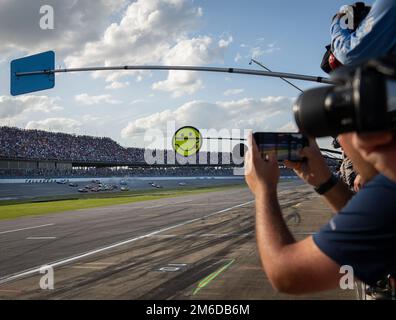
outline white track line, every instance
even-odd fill
[[[48,224],[37,226],[30,227],[18,229],[12,230],[1,232],[0,231],[0,235],[5,234],[16,232],[28,230],[40,228],[56,225],[53,222],[52,224]]]
[[[55,237],[30,237],[26,238],[26,240],[54,240],[57,238]]]
[[[120,242],[101,248],[90,251],[62,260],[46,264],[44,265],[47,267],[51,267],[53,268],[68,264],[82,259],[91,256],[122,246],[128,244],[147,238],[149,238],[160,233],[174,229],[191,223],[196,222],[209,217],[230,211],[234,209],[239,208],[245,206],[254,202],[254,200],[248,202],[227,208],[207,215],[202,217],[190,220],[168,227],[152,232],[148,234],[130,239]],[[32,269],[19,273],[12,275],[7,276],[0,278],[0,285],[4,284],[11,281],[35,274],[40,272],[41,267],[37,267]]]

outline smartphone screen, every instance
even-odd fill
[[[259,149],[263,156],[272,153],[276,153],[277,155],[278,161],[282,161],[287,160],[295,162],[300,162],[305,160],[299,156],[299,151],[305,147],[309,145],[308,139],[300,133],[254,133],[254,138]]]

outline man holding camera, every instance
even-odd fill
[[[357,277],[373,285],[382,275],[374,274],[361,267],[361,259],[367,258],[374,263],[382,257],[383,251],[370,251],[372,239],[366,243],[362,242],[350,246],[348,242],[354,243],[354,233],[362,222],[368,227],[376,217],[371,215],[365,222],[362,218],[374,204],[376,210],[380,209],[377,203],[372,202],[372,197],[363,203],[350,203],[345,207],[352,195],[347,185],[333,177],[322,156],[319,149],[314,140],[310,140],[310,146],[303,149],[300,155],[307,158],[307,162],[301,163],[285,162],[287,166],[295,169],[299,176],[323,195],[335,212],[341,212],[321,232],[300,242],[296,242],[284,222],[277,198],[277,185],[279,177],[278,162],[275,154],[269,154],[267,159],[263,159],[252,136],[249,140],[249,150],[246,156],[246,180],[256,199],[256,228],[258,247],[263,267],[274,287],[281,292],[292,294],[301,294],[337,288],[341,277],[340,266],[349,265],[353,267]],[[340,140],[342,146],[354,163],[360,173],[368,180],[372,179],[374,172],[360,156],[358,152],[351,147],[350,138],[342,136]],[[348,215],[356,211],[360,212],[353,221],[349,221]],[[353,251],[366,252],[362,257]],[[376,231],[375,226],[367,232]],[[368,270],[373,268],[369,265]]]
[[[340,11],[333,19],[331,30],[332,34],[332,43],[327,47],[328,51],[325,55],[322,64],[322,69],[328,73],[338,68],[343,65],[355,64],[370,58],[384,55],[385,54],[395,52],[396,48],[396,35],[395,28],[391,27],[396,18],[395,11],[395,1],[377,1],[373,7],[366,6],[363,2],[358,2],[350,6],[343,6]],[[343,162],[341,169],[342,177],[352,190],[357,190],[362,177],[358,175],[355,182],[356,173],[352,166],[350,159],[346,158]]]
[[[371,163],[380,171],[394,178],[395,166],[391,159],[396,153],[390,144],[394,141],[394,135],[371,136],[371,141],[351,133],[343,133],[339,137],[342,148],[354,164],[355,168],[365,181],[369,181],[365,187],[353,197],[345,184],[334,177],[328,168],[314,140],[301,153],[308,161],[301,163],[284,163],[290,168],[294,169],[303,180],[312,185],[319,194],[323,195],[334,210],[339,213],[318,233],[302,241],[296,242],[283,219],[277,196],[277,186],[279,179],[278,161],[275,154],[268,154],[264,160],[252,136],[249,140],[249,150],[246,156],[246,180],[256,199],[256,230],[259,252],[263,267],[273,286],[279,291],[291,294],[301,294],[339,287],[340,267],[348,265],[352,267],[357,278],[373,286],[380,280],[396,271],[396,256],[393,252],[396,245],[396,184],[384,176],[378,174],[367,161]],[[359,62],[394,52],[396,45],[396,1],[386,0],[378,0],[356,31],[352,32],[343,26],[341,22],[346,12],[342,12],[335,17],[332,24],[332,50],[335,58],[342,64],[349,64]],[[335,128],[332,133],[353,132],[352,127],[341,120],[339,128]],[[326,97],[332,99],[326,88],[322,88],[320,94],[323,106]],[[305,99],[313,106],[317,101],[309,101],[313,94],[307,93]],[[387,153],[378,154],[382,146],[386,146]],[[297,118],[300,129],[304,122]],[[324,130],[312,124],[313,129]],[[312,119],[321,119],[312,115]],[[320,134],[312,136],[324,136]]]

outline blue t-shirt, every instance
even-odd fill
[[[370,59],[396,53],[396,0],[376,0],[370,12],[355,32],[346,28],[342,28],[342,22],[340,18],[334,19],[331,27],[332,49],[334,55],[341,63],[345,65],[358,63]]]
[[[396,184],[382,175],[378,175],[350,200],[340,213],[333,218],[322,230],[313,237],[314,241],[321,251],[341,266],[348,265],[353,267],[354,275],[365,283],[372,285],[381,280],[389,274],[396,273]]]

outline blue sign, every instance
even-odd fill
[[[42,53],[18,59],[11,62],[11,95],[14,96],[29,93],[54,88],[55,84],[55,73],[32,75],[22,75],[18,76],[15,74],[24,72],[41,71],[54,70],[55,66],[55,51],[50,51]]]

